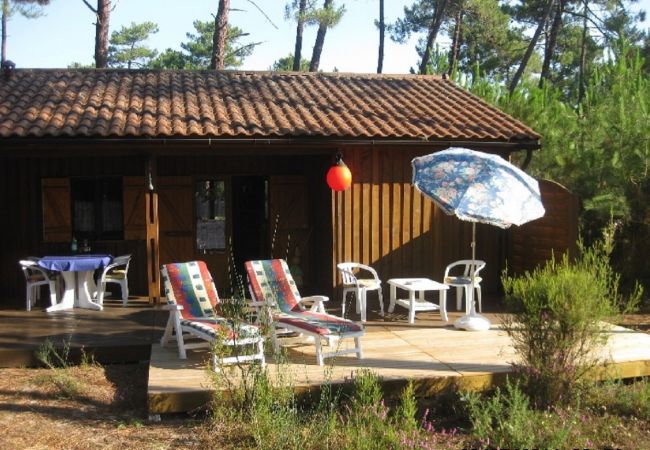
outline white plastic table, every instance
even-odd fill
[[[96,288],[93,276],[95,270],[100,269],[109,264],[113,259],[111,255],[97,254],[87,255],[59,256],[45,256],[38,261],[39,266],[43,267],[49,270],[60,271],[64,281],[64,293],[60,302],[46,309],[47,312],[60,311],[77,307],[96,310],[103,310],[103,307],[92,300]]]
[[[390,303],[388,311],[393,313],[395,304],[399,305],[409,310],[409,323],[414,324],[416,311],[440,311],[441,317],[444,321],[448,321],[446,309],[446,293],[449,288],[447,285],[425,278],[395,278],[387,280],[390,287]],[[439,291],[439,305],[425,300],[425,291]],[[397,298],[397,289],[408,291],[408,299]],[[416,300],[416,293],[418,293],[418,297]]]

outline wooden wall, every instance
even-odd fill
[[[411,184],[412,174],[411,161],[414,157],[433,152],[436,148],[413,149],[394,147],[358,147],[342,148],[343,159],[352,172],[353,182],[351,188],[346,191],[332,194],[333,279],[340,283],[336,270],[336,262],[355,261],[374,266],[384,282],[393,277],[426,277],[441,281],[447,264],[459,259],[471,258],[471,225],[445,214],[429,199],[420,194]],[[496,292],[499,288],[499,276],[505,260],[505,235],[502,230],[479,223],[477,227],[477,258],[487,261],[487,267],[482,274],[484,278],[484,292]]]
[[[43,238],[42,201],[41,179],[48,178],[78,176],[107,175],[142,176],[144,168],[144,158],[134,156],[127,158],[103,157],[78,157],[72,158],[40,156],[36,157],[0,158],[0,203],[2,207],[2,233],[0,233],[0,306],[24,306],[24,295],[25,281],[17,262],[25,256],[64,253],[70,252],[69,243],[46,243]],[[127,241],[110,241],[93,243],[93,251],[115,254],[133,253],[135,261],[146,260],[144,241],[129,240]],[[146,294],[146,264],[132,264],[129,275],[133,294]]]
[[[557,258],[567,252],[571,258],[577,251],[579,205],[578,198],[561,185],[550,180],[540,180],[540,190],[544,206],[546,210],[544,217],[519,227],[513,227],[511,234],[511,253],[509,268],[513,274],[522,274],[526,271],[532,270],[552,258],[553,253]]]

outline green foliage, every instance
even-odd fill
[[[575,96],[575,90],[546,84],[542,89],[531,83],[524,83],[510,96],[504,87],[487,79],[474,79],[468,87],[475,93],[532,127],[542,136],[542,149],[536,153],[528,170],[535,176],[554,180],[565,186],[579,197],[582,203],[580,222],[586,243],[598,240],[602,230],[613,214],[618,229],[616,245],[612,256],[614,265],[622,274],[625,287],[630,289],[637,278],[650,289],[650,266],[645,261],[650,249],[650,139],[650,77],[637,48],[620,41],[606,61],[595,66],[586,84],[585,93],[580,104]]]
[[[118,31],[114,31],[111,35],[109,42],[108,55],[108,62],[111,67],[126,67],[131,69],[133,65],[140,67],[148,65],[146,64],[157,55],[157,51],[149,48],[143,44],[151,35],[158,32],[158,27],[155,23],[146,21],[138,24],[131,22],[130,26],[124,26]]]
[[[496,448],[564,448],[568,445],[575,445],[575,441],[569,441],[572,420],[564,420],[549,411],[535,411],[530,408],[528,398],[521,390],[518,385],[507,380],[504,393],[498,387],[493,394],[486,398],[477,393],[466,393],[465,398],[472,426],[472,435],[479,439],[481,447]],[[573,416],[577,416],[577,412],[572,412]]]
[[[609,381],[596,385],[588,391],[584,398],[583,403],[584,407],[592,410],[598,414],[610,414],[627,417],[634,417],[641,420],[650,421],[650,381],[645,378],[628,385],[620,380]]]
[[[341,5],[339,6],[335,5],[333,0],[325,1],[325,6],[321,8],[313,8],[306,16],[306,24],[311,25],[318,25],[327,28],[333,28],[339,23],[345,13],[345,5]]]
[[[293,71],[293,63],[294,55],[290,54],[287,56],[281,58],[274,62],[270,70],[275,71]],[[308,72],[309,70],[310,61],[304,58],[301,58],[300,68],[300,72]]]
[[[625,302],[618,291],[620,276],[614,273],[609,263],[613,236],[611,232],[604,239],[587,248],[580,246],[581,255],[574,261],[570,261],[566,255],[559,261],[554,258],[541,267],[520,277],[511,277],[504,274],[502,279],[506,296],[506,304],[512,314],[504,317],[504,328],[510,337],[519,361],[514,367],[523,377],[523,387],[530,396],[536,406],[543,407],[570,402],[578,393],[582,383],[587,383],[586,373],[599,362],[595,351],[606,342],[609,335],[605,332],[603,322],[616,316],[624,302],[628,308],[635,305],[641,294],[640,288]]]
[[[213,41],[214,21],[206,21],[194,20],[193,25],[196,33],[186,33],[187,41],[180,44],[181,50],[177,50],[169,48],[148,63],[148,67],[158,69],[208,69],[210,65]],[[235,68],[242,65],[244,59],[252,53],[253,47],[249,45],[240,45],[239,41],[245,34],[239,27],[229,26],[226,38],[225,63],[225,68]]]
[[[220,394],[214,403],[215,421],[227,424],[228,429],[238,428],[236,432],[253,448],[266,449],[286,448],[291,449],[352,449],[368,449],[389,448],[398,449],[421,448],[441,448],[439,440],[453,437],[454,433],[435,434],[432,426],[425,418],[419,423],[416,417],[417,407],[412,382],[405,387],[397,407],[391,408],[384,403],[379,377],[368,371],[360,371],[355,374],[353,391],[346,398],[342,398],[339,391],[333,392],[333,386],[327,382],[322,386],[317,404],[304,404],[298,401],[291,380],[286,377],[287,368],[280,364],[272,377],[266,369],[258,371],[251,375],[252,382],[239,383],[227,396]],[[222,387],[226,377],[222,373],[218,381]],[[238,446],[247,446],[238,441]]]

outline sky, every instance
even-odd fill
[[[94,50],[94,16],[81,0],[51,0],[51,4],[44,8],[45,15],[35,19],[27,19],[19,15],[13,16],[8,25],[8,41],[7,58],[15,62],[17,68],[63,68],[74,62],[92,65]],[[326,71],[337,69],[342,72],[375,73],[377,67],[378,33],[374,23],[378,15],[378,0],[345,0],[346,13],[339,25],[328,31],[321,59],[320,69]],[[149,47],[161,51],[167,48],[180,49],[180,43],[186,41],[186,32],[194,32],[193,20],[212,20],[218,5],[218,0],[119,0],[111,16],[110,33],[132,22],[150,21],[158,24],[159,32],[148,40]],[[270,21],[247,0],[231,0],[231,8],[241,10],[230,12],[230,23],[251,34],[241,42],[262,42],[244,61],[243,70],[268,70],[276,60],[293,52],[295,37],[295,23],[284,19],[284,6],[289,0],[255,0],[269,17]],[[385,42],[384,73],[407,73],[411,67],[416,67],[418,59],[415,49],[416,36],[405,44],[395,44],[387,36]],[[385,0],[385,21],[392,22],[403,13],[403,6],[412,4],[414,0]],[[305,29],[303,41],[303,57],[310,59],[316,32],[315,26]],[[639,0],[639,7],[650,12],[650,0]],[[648,21],[642,26],[648,28]]]

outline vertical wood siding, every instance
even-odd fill
[[[418,150],[401,148],[353,146],[341,149],[343,159],[352,172],[353,181],[350,189],[343,192],[332,192],[332,222],[333,255],[332,274],[335,287],[341,282],[335,265],[340,262],[355,261],[370,265],[377,269],[381,279],[385,282],[392,277],[428,277],[441,282],[446,265],[456,260],[471,257],[471,224],[446,215],[427,198],[422,195],[411,184],[412,175],[411,160],[415,157],[438,150],[434,147]],[[495,292],[499,287],[499,276],[505,260],[505,233],[497,228],[479,224],[477,228],[477,258],[486,260],[488,265],[484,273],[484,291]]]

